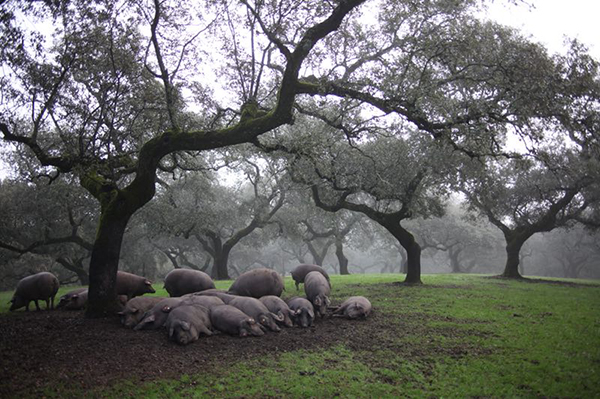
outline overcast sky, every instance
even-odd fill
[[[565,49],[564,44],[565,36],[578,39],[585,44],[596,59],[600,60],[600,0],[525,0],[531,7],[524,5],[507,5],[507,0],[494,0],[487,13],[487,17],[501,23],[515,27],[529,35],[535,40],[545,45],[552,53],[559,52],[563,53]],[[0,158],[0,179],[5,178],[7,165]]]
[[[533,7],[520,4],[519,6],[507,5],[507,0],[495,0],[489,8],[488,17],[501,23],[515,27],[532,36],[534,40],[543,43],[552,53],[559,52],[564,52],[564,37],[577,38],[589,48],[590,52],[596,59],[600,59],[600,0],[523,0]]]

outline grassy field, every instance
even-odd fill
[[[332,301],[337,304],[350,295],[363,295],[371,299],[375,310],[371,320],[352,322],[364,327],[356,330],[356,345],[347,342],[312,350],[281,351],[256,359],[250,359],[195,375],[182,375],[177,379],[165,379],[143,382],[124,380],[87,395],[109,397],[282,397],[569,397],[587,398],[600,397],[600,281],[565,280],[541,282],[513,281],[474,275],[424,275],[422,286],[403,286],[392,283],[403,280],[401,275],[370,275],[332,276]],[[293,296],[297,292],[288,276],[284,296]],[[6,302],[13,293],[1,293],[2,311],[7,310]],[[227,288],[231,282],[218,282],[218,288]],[[165,295],[160,289],[157,295]]]

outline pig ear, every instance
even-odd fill
[[[79,294],[75,294],[71,296],[71,300],[75,300],[75,299],[79,298]]]
[[[327,306],[329,306],[331,303],[330,299],[327,297],[326,296],[325,301]]]
[[[241,329],[240,332],[240,337],[246,337],[248,334],[246,330],[245,329]]]
[[[185,331],[189,331],[191,327],[189,322],[186,321],[182,321],[180,324],[182,329]]]
[[[145,280],[144,283],[146,285],[152,285],[152,282],[148,280]]]
[[[321,299],[322,298],[318,297],[314,299],[314,305],[319,306],[321,305]]]
[[[309,308],[308,313],[311,318],[314,318],[315,316],[314,311],[310,309]]]

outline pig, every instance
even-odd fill
[[[305,278],[304,287],[307,299],[313,304],[316,315],[322,317],[325,315],[327,308],[330,304],[330,301],[328,297],[330,294],[330,286],[326,278],[320,273],[316,271],[308,273]]]
[[[171,297],[179,297],[186,294],[215,288],[214,282],[209,275],[201,271],[189,269],[174,269],[167,274],[164,281],[164,287]]]
[[[278,332],[282,330],[277,325],[276,321],[283,322],[283,317],[280,318],[278,315],[271,313],[267,307],[258,299],[250,297],[237,297],[230,301],[229,305],[236,307],[249,316],[253,318],[262,325],[269,328],[272,331]]]
[[[142,296],[140,297],[133,298],[126,303],[124,309],[118,313],[121,319],[121,323],[128,328],[134,328],[142,319],[146,311],[148,311],[153,308],[153,306],[164,299],[164,297],[146,297]]]
[[[198,340],[200,334],[202,333],[209,336],[213,334],[211,330],[212,326],[209,314],[210,311],[206,307],[193,305],[186,305],[184,304],[172,310],[168,315],[167,321],[165,323],[170,339],[182,345],[188,344]]]
[[[13,311],[24,306],[28,312],[30,301],[34,301],[38,312],[40,309],[38,300],[44,300],[46,303],[46,309],[53,309],[55,296],[59,288],[59,281],[52,273],[46,272],[42,272],[28,276],[20,280],[17,285],[13,296],[10,301],[11,305],[9,310]]]
[[[370,313],[372,309],[372,305],[368,299],[362,296],[352,296],[345,300],[338,308],[334,310],[333,315],[335,317],[345,317],[349,319],[366,318]]]
[[[228,292],[231,294],[259,298],[263,296],[270,295],[280,296],[284,289],[284,284],[282,276],[274,270],[265,268],[258,268],[241,274],[234,282]]]
[[[228,305],[222,305],[212,308],[210,314],[210,319],[213,327],[218,330],[231,335],[238,335],[241,337],[245,337],[249,335],[258,336],[264,335],[263,327],[252,318],[234,306]]]
[[[145,312],[141,320],[134,328],[135,331],[151,329],[158,329],[163,326],[166,321],[171,310],[181,305],[183,300],[180,298],[163,298],[160,302],[156,303],[151,309]]]
[[[192,295],[188,294],[181,297],[182,301],[181,306],[186,305],[191,305],[195,306],[197,305],[205,307],[209,310],[216,306],[225,304],[223,300],[216,296]]]
[[[309,264],[301,264],[292,269],[291,275],[295,283],[296,289],[299,290],[299,285],[305,281],[305,278],[308,273],[313,271],[317,271],[322,274],[326,278],[331,288],[330,279],[328,274],[321,266]]]
[[[288,300],[288,305],[292,313],[292,318],[295,324],[303,328],[306,328],[311,326],[315,317],[314,309],[311,302],[305,298],[299,297],[295,297]]]
[[[190,294],[190,295],[199,296],[211,296],[220,298],[225,304],[227,304],[233,299],[237,297],[237,295],[232,295],[227,293],[227,291],[214,289],[209,289],[199,292]]]
[[[79,288],[68,292],[59,298],[59,302],[57,306],[56,307],[57,309],[64,308],[72,301],[72,297],[81,293],[88,290],[88,288],[84,287],[83,288]]]
[[[155,293],[155,291],[152,287],[152,282],[145,278],[137,275],[121,271],[117,272],[116,284],[117,294],[120,295],[126,295],[128,300],[134,297],[142,295],[146,293]]]
[[[286,302],[279,297],[272,295],[268,296],[264,296],[259,299],[267,308],[271,312],[277,315],[282,321],[277,320],[278,323],[283,325],[287,327],[293,327],[292,312]]]
[[[70,292],[61,297],[57,308],[63,308],[67,310],[79,310],[84,309],[87,303],[88,297],[88,289],[78,289]]]

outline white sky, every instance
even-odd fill
[[[543,43],[552,53],[559,52],[563,53],[565,49],[564,44],[565,36],[578,39],[588,47],[590,52],[596,59],[600,60],[600,0],[525,0],[530,6],[521,4],[517,6],[508,4],[508,0],[496,0],[488,7],[487,17],[504,24],[512,26],[522,31],[534,40]],[[7,166],[0,151],[0,180],[7,176]]]
[[[563,44],[565,35],[570,38],[576,38],[586,45],[593,57],[600,60],[600,28],[599,24],[600,12],[600,1],[596,0],[523,0],[532,6],[522,5],[511,5],[505,0],[494,0],[493,4],[489,6],[487,16],[503,24],[515,27],[531,36],[533,40],[543,43],[552,53],[559,52],[563,53],[565,48]]]

